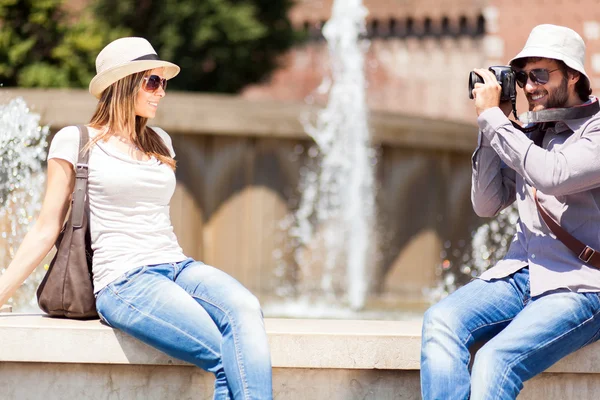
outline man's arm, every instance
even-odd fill
[[[514,127],[499,108],[491,108],[481,113],[478,122],[483,135],[495,152],[505,164],[519,174],[530,184],[546,194],[557,196],[570,194],[585,191],[600,186],[600,123],[587,127],[581,138],[564,146],[558,151],[549,151],[536,145],[522,132]]]
[[[505,166],[484,135],[480,131],[479,145],[472,158],[472,176],[471,199],[474,211],[479,217],[492,217],[496,215],[515,201],[515,171]]]

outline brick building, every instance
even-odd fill
[[[587,44],[586,67],[596,93],[600,88],[600,9],[597,0],[536,0],[525,3],[513,0],[362,0],[369,11],[367,19],[367,36],[370,42],[365,65],[368,82],[368,101],[371,109],[444,119],[455,119],[474,122],[474,109],[468,97],[467,80],[469,71],[476,67],[504,64],[522,48],[531,29],[537,24],[550,23],[569,26],[581,34]],[[320,29],[330,15],[332,0],[298,0],[290,16],[294,25],[306,29],[310,38],[308,42],[295,48],[282,58],[282,67],[263,84],[250,86],[244,92],[245,98],[302,101],[313,92],[327,73],[328,59],[327,45],[320,34]],[[525,101],[521,98],[518,104],[519,113],[527,110]]]

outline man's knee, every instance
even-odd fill
[[[443,300],[429,308],[425,313],[423,319],[423,336],[424,338],[429,335],[444,333],[449,334],[455,332],[461,324],[460,318],[458,316],[457,310],[452,307],[446,305]]]
[[[488,343],[478,350],[475,355],[472,368],[472,377],[486,377],[483,379],[490,379],[494,373],[500,373],[502,362],[501,350],[498,349]]]
[[[485,382],[491,382],[508,378],[516,374],[513,361],[514,357],[511,351],[498,346],[496,342],[492,340],[479,349],[475,355],[472,368],[472,375],[473,379],[480,379]]]
[[[498,398],[515,397],[522,390],[524,378],[521,374],[517,365],[513,363],[510,356],[510,352],[496,346],[492,343],[488,343],[478,350],[475,356],[471,373],[471,381],[472,393],[477,393],[477,398],[484,393],[491,394],[489,393],[497,394]]]

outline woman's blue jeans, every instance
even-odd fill
[[[567,291],[557,291],[534,298],[530,298],[528,267],[505,278],[487,282],[477,279],[464,286],[425,312],[423,324],[421,358],[421,387],[423,399],[460,400],[515,399],[523,387],[523,382],[542,372],[562,358],[580,348],[597,340],[600,335],[600,293],[578,293]],[[476,354],[469,374],[470,353],[469,348],[473,343],[489,340]]]
[[[215,384],[214,399],[272,399],[272,378],[270,354],[261,311],[258,300],[236,280],[222,271],[199,262],[189,259],[182,262],[138,267],[128,272],[98,292],[96,301],[98,312],[106,323],[176,358],[186,361],[215,374],[216,378]]]

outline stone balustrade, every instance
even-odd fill
[[[53,319],[41,315],[3,314],[0,321],[0,399],[62,399],[211,399],[213,377],[204,371],[167,356],[97,321],[80,321]],[[347,400],[358,399],[419,399],[419,354],[421,321],[375,321],[266,319],[272,355],[275,399]],[[597,399],[600,392],[600,344],[594,344],[560,361],[545,373],[528,382],[519,400],[540,399],[591,399]]]

